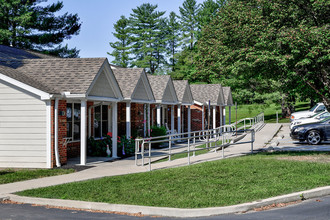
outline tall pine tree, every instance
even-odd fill
[[[45,2],[45,0],[0,0],[0,44],[11,46],[19,48],[30,49],[41,51],[50,54],[60,55],[64,57],[73,57],[77,56],[79,52],[76,48],[70,49],[66,46],[61,46],[61,43],[66,39],[70,39],[72,35],[78,35],[81,25],[77,14],[70,14],[66,13],[62,15],[56,15],[63,7],[63,2],[58,2],[46,6],[42,6],[38,3]]]
[[[162,42],[159,38],[162,30],[162,24],[163,18],[162,16],[166,13],[163,11],[157,11],[157,5],[153,5],[149,3],[146,3],[132,10],[130,20],[132,24],[133,43],[132,48],[132,53],[134,57],[133,66],[145,68],[153,75],[159,67],[159,63],[160,56],[163,50]]]
[[[196,38],[198,30],[198,16],[197,16],[200,10],[200,4],[197,4],[196,0],[185,0],[183,3],[182,7],[179,7],[180,13],[180,17],[182,26],[184,42],[192,51],[195,41],[196,43]]]
[[[115,59],[113,63],[122,67],[128,67],[130,63],[130,59],[131,39],[131,31],[129,25],[129,21],[125,16],[121,16],[121,18],[113,25],[116,32],[112,34],[119,40],[113,43],[110,43],[110,46],[114,49],[112,53],[107,52],[109,53],[108,54],[114,57]]]
[[[178,20],[177,21],[178,16],[174,13],[176,12],[171,12],[168,19],[167,20],[167,27],[166,31],[167,35],[166,37],[167,41],[167,54],[169,57],[169,65],[171,68],[172,72],[175,71],[175,67],[178,61],[177,55],[178,51],[178,47],[182,44],[180,43],[181,35],[181,28],[182,28]]]

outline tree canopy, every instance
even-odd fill
[[[64,40],[69,39],[74,35],[78,34],[81,26],[78,15],[74,14],[65,13],[62,15],[56,15],[63,7],[63,2],[59,2],[44,6],[39,4],[48,0],[0,0],[0,44],[26,49],[30,49],[64,57],[77,57],[79,52],[76,48],[70,49],[66,46],[62,46],[61,44]]]
[[[288,95],[298,91],[311,93],[311,90],[318,94],[329,109],[330,105],[329,92],[330,77],[329,72],[329,52],[330,28],[329,24],[330,8],[330,1],[294,0],[290,1],[280,0],[271,1],[265,0],[230,0],[219,11],[218,16],[208,25],[204,27],[201,37],[198,42],[198,53],[196,64],[198,70],[194,76],[197,81],[210,81],[218,79],[226,80],[242,76],[247,82],[250,78],[263,80],[272,79],[277,81],[282,92]]]

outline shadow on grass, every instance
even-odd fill
[[[16,171],[8,170],[3,170],[5,171],[0,171],[0,175],[4,175],[13,173]]]

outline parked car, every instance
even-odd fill
[[[330,118],[328,118],[316,123],[304,124],[302,125],[294,126],[292,130],[290,135],[292,139],[301,141],[305,141],[305,140],[310,144],[315,145],[321,143],[321,142],[326,140],[330,140]]]
[[[292,121],[290,126],[290,130],[292,130],[293,127],[298,125],[311,123],[315,123],[327,118],[330,117],[330,113],[328,111],[324,111],[324,112],[319,113],[309,117],[305,117],[300,119],[294,120]]]
[[[317,103],[316,105],[309,110],[305,111],[301,111],[297,112],[291,114],[290,119],[291,121],[306,117],[309,117],[314,115],[318,113],[320,113],[326,110],[326,108],[323,103]]]

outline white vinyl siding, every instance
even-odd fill
[[[148,102],[148,95],[142,80],[142,78],[140,78],[138,82],[134,93],[132,98],[134,99],[141,100],[147,100]]]
[[[13,167],[36,168],[46,168],[46,103],[38,98],[24,91],[13,86],[11,86],[3,82],[0,82],[0,167]]]
[[[169,85],[170,84],[167,84],[166,89],[165,89],[163,97],[163,101],[168,102],[173,102],[174,100],[171,93],[171,89]]]
[[[89,94],[90,96],[107,97],[116,98],[115,92],[114,92],[109,83],[109,81],[105,73],[106,72],[101,72],[94,85],[90,93]]]

